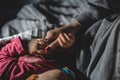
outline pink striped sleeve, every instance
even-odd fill
[[[23,48],[19,37],[17,37],[13,39],[6,45],[1,49],[0,54],[7,56],[16,56],[24,54],[24,49]]]

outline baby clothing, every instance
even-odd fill
[[[41,73],[51,69],[58,68],[56,60],[50,60],[52,59],[48,60],[50,59],[46,60],[44,57],[28,56],[29,53],[26,53],[24,48],[23,47],[21,40],[19,37],[15,37],[17,38],[14,38],[7,44],[3,47],[1,48],[0,53],[0,80],[24,80],[28,77],[33,74]]]

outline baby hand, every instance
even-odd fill
[[[43,38],[38,38],[40,39],[32,39],[28,44],[28,49],[29,53],[33,55],[37,55],[46,54],[45,47],[49,44],[47,43],[48,41],[47,40]]]

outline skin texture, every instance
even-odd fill
[[[74,37],[77,32],[80,28],[80,24],[75,20],[73,20],[70,24],[62,26],[62,27],[57,28],[50,30],[46,33],[45,40],[46,38],[49,42],[50,41],[52,42],[48,45],[46,46],[49,47],[56,48],[54,47],[58,46],[58,41],[59,43],[59,45],[64,48],[67,48],[72,46],[75,40],[75,38]],[[66,38],[68,39],[64,39],[67,40],[66,42],[62,39],[62,41],[60,41],[62,37]],[[66,34],[70,37],[70,41],[66,36]],[[70,44],[66,43],[67,42],[69,41],[70,42],[72,43]],[[64,44],[65,42],[66,44]]]
[[[66,33],[60,33],[60,35],[59,35],[57,40],[58,40],[59,45],[63,48],[67,48],[71,47],[74,43],[75,42],[75,38],[73,34],[69,33],[68,34]]]
[[[71,47],[74,43],[75,42],[75,38],[73,34],[69,33],[60,33],[57,39],[55,40],[57,41],[54,45],[54,47],[48,47],[46,46],[50,44],[50,43],[51,42],[46,39],[42,38],[36,39],[32,39],[28,44],[28,50],[31,55],[36,55],[37,56],[45,54],[49,54],[49,52],[51,49],[52,48],[52,51],[55,47],[60,46],[63,48],[67,48]]]
[[[28,50],[31,55],[41,55],[46,54],[45,48],[48,44],[48,41],[46,39],[40,38],[38,39],[32,39],[28,44]]]
[[[25,80],[67,80],[68,78],[68,76],[60,70],[58,69],[53,69],[55,70],[50,70],[45,72],[41,74],[34,74],[32,75],[28,78]]]

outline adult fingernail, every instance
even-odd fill
[[[49,52],[51,49],[51,47],[46,47],[45,50],[47,52]]]

